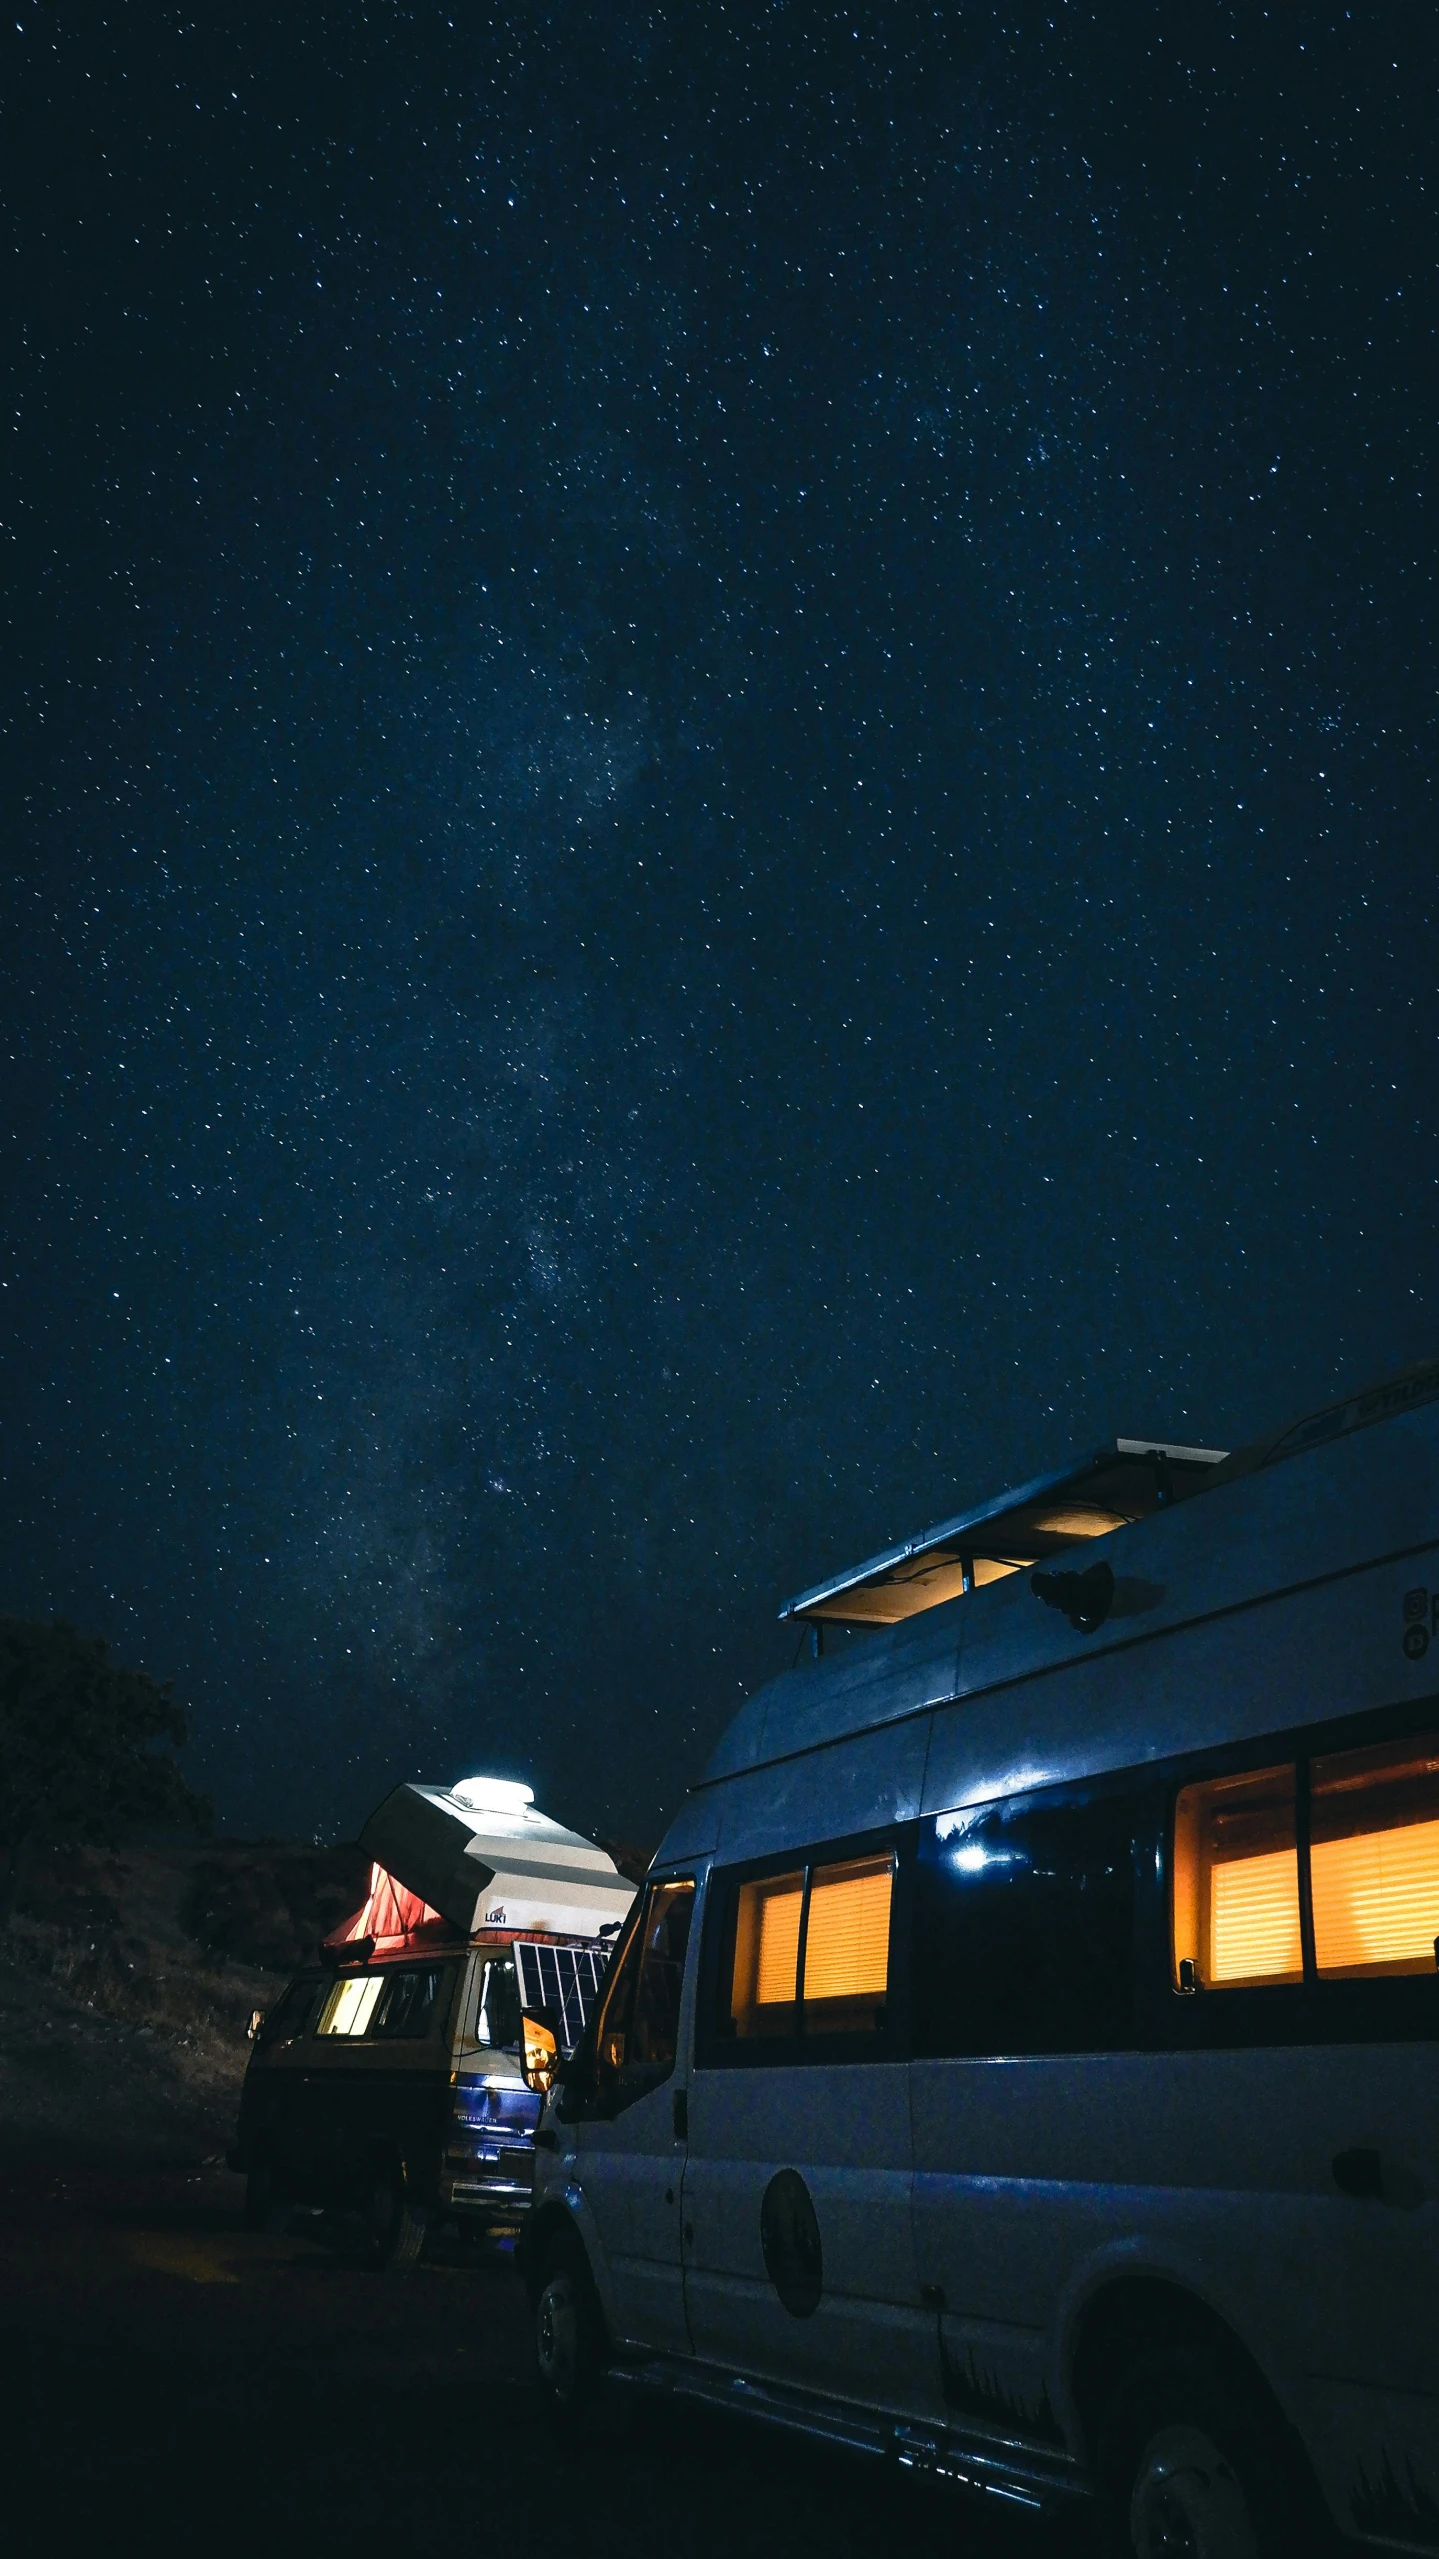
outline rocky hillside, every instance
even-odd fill
[[[320,1938],[363,1899],[369,1866],[356,1847],[318,1849],[291,1842],[219,1842],[198,1847],[110,1850],[70,1848],[35,1854],[19,1912],[0,1938],[0,2152],[44,2151],[74,2157],[195,2158],[221,2152],[232,2136],[238,2091],[248,2053],[245,2027],[251,2008],[268,2004],[293,1968],[314,1957]]]

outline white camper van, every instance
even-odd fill
[[[1243,2559],[1317,2550],[1332,2529],[1382,2550],[1439,2550],[1439,1362],[1239,1455],[1123,1442],[805,1592],[784,1613],[813,1629],[815,1654],[744,1705],[656,1857],[580,2048],[547,2107],[525,2248],[542,2381],[556,2409],[575,2412],[599,2385],[706,2400],[1039,2509],[1095,2500],[1113,2552]],[[823,1651],[830,1624],[875,1630]]]

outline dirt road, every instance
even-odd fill
[[[1079,2559],[1082,2543],[1019,2518],[994,2517],[851,2459],[792,2445],[716,2419],[645,2412],[623,2431],[576,2449],[556,2445],[529,2374],[526,2306],[508,2266],[439,2263],[402,2278],[374,2275],[318,2236],[253,2237],[241,2228],[239,2181],[222,2171],[144,2171],[0,2163],[0,2298],[3,2302],[0,2495],[8,2548],[20,2552],[256,2553],[416,2554],[441,2559],[493,2549],[548,2550],[629,2559],[647,2548],[700,2559],[866,2559],[899,2549],[916,2559]]]

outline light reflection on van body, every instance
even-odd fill
[[[877,1630],[778,1679],[742,1708],[662,1845],[583,2047],[546,2113],[527,2255],[544,2385],[569,2413],[599,2384],[712,2399],[1040,2508],[1097,2497],[1110,2548],[1230,2559],[1313,2548],[1324,2519],[1380,2548],[1439,2548],[1439,1363],[1222,1464],[1214,1452],[1174,1452],[1183,1498],[1116,1494],[1134,1442],[821,1586],[789,1612],[817,1622],[863,1608]],[[1087,1544],[1046,1567],[1080,1516],[1093,1485]]]

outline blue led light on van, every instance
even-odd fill
[[[972,1874],[998,1867],[1027,1864],[1028,1860],[1013,1852],[986,1849],[977,1845],[969,1845],[953,1853],[948,1861],[951,1867],[963,1873]]]

